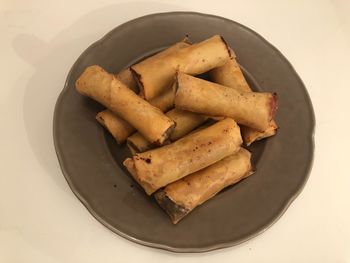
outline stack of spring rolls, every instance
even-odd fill
[[[276,123],[273,119],[277,109],[277,94],[266,92],[253,92],[248,85],[236,60],[235,54],[222,37],[217,35],[198,43],[190,44],[187,38],[156,54],[114,75],[95,65],[87,67],[76,82],[76,88],[78,92],[95,100],[104,105],[107,109],[97,114],[96,120],[109,131],[119,144],[126,143],[133,155],[123,163],[133,177],[142,187],[148,195],[153,195],[159,204],[167,213],[175,224],[196,207],[211,198],[224,188],[236,183],[254,172],[251,162],[251,152],[241,147],[243,142],[248,146],[255,141],[274,135],[277,129]],[[208,72],[211,81],[200,79],[195,76]]]

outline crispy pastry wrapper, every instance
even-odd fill
[[[268,127],[277,109],[277,94],[256,92],[239,92],[234,89],[201,79],[179,72],[177,75],[177,90],[175,96],[175,107],[181,109],[190,111],[205,115],[212,116],[221,117],[221,116],[233,118],[238,123],[258,130],[263,131]]]
[[[118,144],[122,144],[125,140],[131,133],[135,131],[134,127],[132,126],[127,122],[110,111],[109,110],[105,110],[100,112],[96,115],[96,119],[101,125],[107,129],[116,140]]]
[[[173,142],[183,137],[203,123],[208,119],[208,117],[187,111],[176,109],[172,109],[165,114],[177,124],[174,130],[170,135],[170,141]],[[138,133],[133,133],[127,140],[127,145],[131,152],[134,154],[138,152],[143,152],[150,149],[154,148],[155,146],[148,142],[143,136]]]
[[[235,58],[231,58],[227,63],[220,67],[213,69],[209,72],[210,78],[213,82],[220,84],[227,87],[233,88],[241,92],[250,92],[252,91],[247,82]],[[248,146],[252,144],[255,141],[275,135],[277,131],[278,127],[275,121],[272,119],[269,125],[264,131],[259,131],[255,129],[246,126],[242,126],[241,130],[244,143]]]
[[[76,82],[76,88],[78,92],[99,102],[105,106],[110,110],[125,120],[134,127],[148,140],[153,143],[160,145],[167,139],[175,127],[175,122],[163,114],[160,110],[141,98],[120,81],[113,75],[108,73],[99,66],[95,65],[87,68],[82,74]]]
[[[191,46],[188,42],[187,36],[183,41],[179,42],[160,52],[143,60],[140,62],[132,66],[130,69],[133,74],[135,81],[137,82],[140,93],[139,95],[144,98],[148,100],[156,97],[165,92],[167,88],[171,85],[173,79],[169,79],[169,80],[163,88],[163,89],[153,96],[151,97],[145,97],[144,83],[143,79],[139,72],[143,72],[139,70],[141,69],[148,71],[152,71],[152,74],[156,73],[158,73],[159,74],[164,71],[167,67],[167,63],[165,61],[168,56],[172,56],[173,54],[177,54],[179,50]],[[158,76],[155,74],[155,78]]]
[[[173,80],[177,70],[193,75],[201,74],[213,68],[221,66],[225,64],[229,60],[231,53],[224,39],[220,36],[217,35],[203,41],[178,50],[159,58],[155,57],[151,57],[132,66],[131,69],[138,82],[140,90],[140,95],[147,100],[149,100],[159,95],[167,89]]]
[[[156,200],[170,217],[172,222],[176,224],[196,207],[215,196],[218,192],[227,187],[234,184],[250,175],[254,172],[251,163],[251,153],[243,148],[241,148],[238,152],[227,157],[205,168],[168,185],[164,188],[157,191],[154,196]]]
[[[136,132],[127,138],[126,142],[127,146],[132,154],[132,155],[152,149],[156,147],[155,145],[151,143],[142,136],[139,132]]]
[[[240,67],[235,58],[232,58],[226,62],[223,66],[212,69],[209,73],[209,74],[211,81],[212,81],[221,85],[233,88],[241,92],[250,92],[252,91],[247,82],[240,68]]]
[[[124,143],[126,139],[130,136],[134,138],[132,134],[137,130],[127,122],[121,118],[117,115],[108,110],[103,111],[98,113],[96,119],[112,134],[119,144]],[[163,112],[167,111],[173,107],[175,95],[175,91],[172,89],[168,89],[165,93],[158,96],[159,97],[153,98],[150,102],[150,104],[158,108]],[[136,142],[135,142],[138,147],[144,151],[151,148],[146,149],[144,145],[148,145],[150,147],[152,144],[140,134],[137,131],[137,138],[135,138]],[[108,123],[104,123],[103,117],[108,114]]]
[[[183,177],[206,167],[238,151],[242,142],[239,127],[234,120],[228,118],[218,122],[211,126],[180,139],[175,142],[156,149],[134,155],[134,156],[125,160],[124,164],[137,182],[143,187],[147,194],[151,194],[160,188]]]
[[[170,217],[172,222],[176,224],[185,216],[195,208],[216,195],[220,191],[225,188],[236,183],[254,173],[250,159],[251,155],[250,152],[242,148],[237,152],[199,171],[189,175],[175,182],[168,185],[164,188],[157,191],[154,196],[158,203]]]

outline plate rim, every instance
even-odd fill
[[[142,16],[132,19],[117,26],[90,45],[79,55],[74,63],[71,67],[68,73],[63,87],[55,103],[53,118],[53,138],[55,150],[61,170],[71,190],[74,194],[96,220],[113,232],[124,238],[137,244],[153,248],[161,249],[178,253],[198,253],[211,251],[235,246],[245,242],[259,235],[264,232],[279,220],[293,202],[303,190],[310,176],[314,160],[315,141],[314,137],[315,135],[316,119],[312,101],[304,83],[292,65],[282,53],[276,47],[255,31],[240,23],[230,19],[221,16],[199,12],[181,11],[174,11],[170,12],[166,12],[154,13]],[[255,35],[269,47],[274,50],[277,54],[294,74],[304,90],[305,97],[310,106],[310,125],[311,131],[309,135],[311,150],[310,161],[306,170],[304,180],[298,188],[296,192],[291,195],[271,221],[260,227],[257,231],[239,239],[234,241],[224,242],[201,247],[178,247],[152,242],[142,240],[134,237],[119,230],[110,224],[98,214],[85,198],[81,195],[77,188],[72,181],[63,163],[63,157],[58,145],[58,134],[56,126],[58,125],[58,106],[63,98],[68,89],[68,83],[73,70],[80,59],[92,49],[99,45],[112,36],[115,31],[141,20],[157,16],[166,16],[169,15],[192,15],[212,18],[224,20],[229,23],[233,23]]]

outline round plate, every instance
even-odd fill
[[[205,14],[184,12],[172,12],[145,16],[131,21],[119,26],[88,48],[78,59],[70,71],[64,88],[57,101],[54,117],[54,143],[62,170],[72,190],[97,220],[116,233],[140,244],[180,252],[200,252],[235,245],[257,235],[274,223],[283,213],[298,194],[307,180],[313,157],[313,144],[314,114],[308,94],[301,80],[291,65],[280,52],[259,35],[246,27],[224,18]],[[147,196],[128,174],[121,162],[130,154],[125,146],[118,146],[111,136],[95,121],[95,114],[104,108],[91,100],[78,94],[74,86],[76,80],[86,67],[96,63],[110,72],[116,72],[140,59],[180,40],[187,34],[193,42],[201,41],[216,34],[222,35],[235,52],[249,82],[255,90],[278,92],[279,108],[276,119],[280,128],[276,136],[253,144],[253,161],[257,168],[256,173],[238,184],[229,188],[196,209],[176,225],[172,224],[167,216],[152,198]]]

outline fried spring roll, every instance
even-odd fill
[[[166,212],[170,216],[171,220],[174,224],[178,223],[179,221],[196,207],[200,205],[214,196],[223,189],[233,184],[234,184],[253,173],[252,165],[250,160],[251,156],[250,152],[242,148],[238,152],[227,157],[205,168],[168,185],[164,188],[156,192],[154,196],[156,200],[159,204]]]
[[[157,96],[170,86],[169,85],[173,80],[177,70],[193,75],[201,74],[211,69],[225,64],[230,58],[231,54],[224,39],[220,36],[216,35],[206,40],[178,50],[159,59],[160,58],[151,57],[139,63],[132,66],[131,69],[138,82],[140,90],[140,95],[147,100],[149,100]]]
[[[117,79],[119,80],[136,93],[139,91],[137,82],[136,82],[130,69],[131,68],[127,68],[121,71],[117,74],[116,75]]]
[[[183,73],[178,73],[177,78],[177,89],[175,97],[175,107],[177,108],[211,116],[221,117],[221,116],[233,118],[238,123],[254,128],[260,131],[264,131],[268,127],[270,122],[274,115],[277,108],[277,96],[271,93],[239,92],[234,89],[230,88],[211,82],[194,77]]]
[[[139,135],[134,139],[136,144],[140,149],[144,149],[143,151],[147,150],[146,145],[150,146],[152,144],[146,140],[143,136],[138,133],[135,133],[136,129],[131,125],[117,115],[108,110],[105,110],[98,113],[96,117],[97,121],[109,131],[117,141],[120,144],[124,143],[127,138],[134,133]],[[169,89],[163,94],[151,100],[150,104],[158,108],[163,112],[167,111],[173,107],[175,94],[173,89]]]
[[[268,127],[263,131],[259,131],[255,129],[242,125],[241,128],[242,137],[244,142],[247,146],[251,145],[254,141],[257,141],[265,138],[270,137],[276,134],[277,132],[278,127],[275,121],[273,120],[272,119]]]
[[[233,88],[240,92],[250,92],[252,91],[245,79],[243,74],[235,58],[232,58],[226,62],[223,66],[215,68],[210,71],[209,72],[210,79],[214,82],[227,87]]]
[[[190,112],[177,109],[174,109],[167,112],[166,115],[176,123],[176,126],[174,130],[170,135],[170,141],[173,142],[181,138],[205,122],[208,118],[205,116]],[[150,149],[154,148],[155,146],[148,142],[140,133],[136,132],[127,139],[127,145],[131,152],[134,154],[138,152],[143,152]]]
[[[209,72],[210,78],[213,82],[220,84],[227,87],[233,88],[241,92],[250,92],[252,91],[247,82],[235,58],[231,58],[227,63],[220,67],[213,69]],[[269,125],[264,131],[259,131],[255,129],[249,127],[243,126],[241,127],[242,135],[244,142],[248,146],[255,141],[275,135],[278,127],[275,121],[272,119]]]
[[[171,88],[170,88],[160,95],[154,98],[149,101],[152,105],[158,108],[163,112],[167,112],[168,111],[172,108],[174,107],[175,93],[175,89]]]
[[[101,125],[107,129],[116,140],[118,144],[122,144],[126,139],[129,135],[135,131],[134,127],[132,126],[127,122],[115,114],[108,110],[105,110],[100,112],[96,115],[96,119]]]
[[[134,127],[148,140],[153,143],[160,145],[167,139],[175,127],[175,122],[163,114],[160,110],[138,96],[113,75],[108,73],[98,66],[94,65],[87,68],[76,82],[76,88],[78,92],[95,100],[107,107],[111,111],[120,116]]]
[[[160,188],[183,177],[206,167],[238,151],[242,142],[239,127],[234,120],[227,118],[207,128],[194,133],[179,140],[171,144],[152,150],[143,153],[139,153],[125,160],[124,164],[134,178],[144,189],[149,196],[151,194]]]

